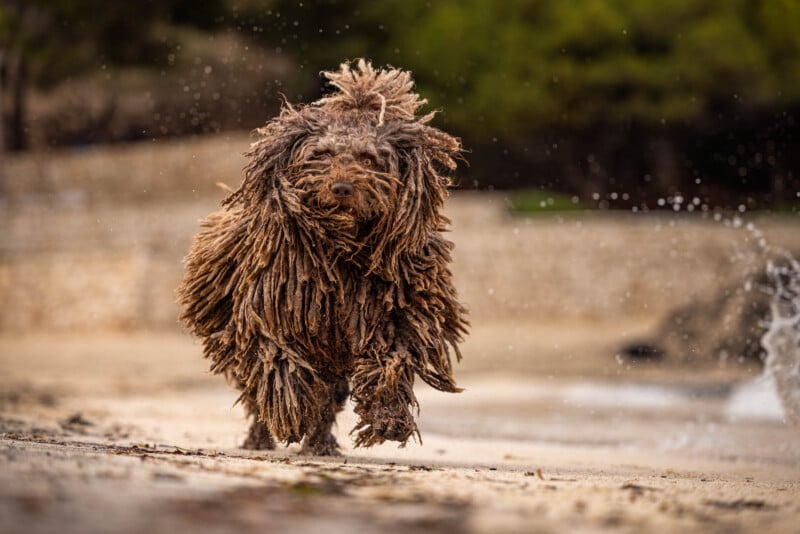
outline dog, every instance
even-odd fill
[[[242,393],[239,398],[252,422],[244,448],[273,449],[276,441],[301,444],[301,454],[337,455],[340,448],[330,429],[348,397],[352,398],[359,421],[352,431],[356,447],[421,438],[414,416],[420,410],[413,389],[415,376],[442,392],[459,392],[452,374],[452,355],[461,360],[458,345],[468,330],[465,307],[459,303],[449,267],[453,244],[443,236],[450,222],[441,212],[452,181],[447,177],[463,154],[460,141],[429,124],[435,113],[417,114],[426,101],[416,94],[410,72],[392,68],[377,69],[364,59],[341,65],[339,71],[323,72],[333,91],[311,104],[294,106],[284,101],[280,114],[257,131],[258,139],[251,145],[241,185],[222,202],[222,209],[205,218],[185,260],[185,274],[177,293],[182,310],[181,319],[201,340],[212,371],[226,376]]]

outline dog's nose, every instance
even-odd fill
[[[345,182],[335,182],[331,187],[332,194],[337,197],[348,197],[352,195],[354,191],[352,184]]]

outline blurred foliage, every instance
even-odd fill
[[[147,64],[184,80],[186,74],[168,61],[180,40],[173,28],[188,25],[198,31],[237,36],[263,52],[248,60],[254,77],[282,61],[291,66],[252,99],[270,98],[280,90],[292,100],[314,100],[323,88],[318,71],[335,68],[342,60],[362,57],[412,70],[421,92],[440,113],[436,123],[462,137],[471,152],[461,178],[464,186],[537,187],[577,194],[585,203],[595,198],[600,206],[658,205],[656,201],[679,193],[699,196],[704,202],[754,206],[792,202],[800,186],[797,113],[800,107],[800,2],[793,0],[559,0],[438,0],[385,0],[377,3],[352,0],[216,0],[198,3],[187,0],[106,3],[95,0],[28,0],[0,9],[0,41],[24,48],[34,81],[41,86],[101,65]],[[235,123],[248,128],[265,119],[251,112]],[[250,85],[237,98],[259,91]],[[217,82],[223,93],[236,89]]]
[[[3,52],[4,112],[10,147],[15,148],[84,144],[253,128],[279,107],[274,83],[289,72],[285,61],[265,52],[230,27],[235,18],[226,0],[203,1],[175,0],[112,3],[95,0],[32,0],[0,4],[0,40]]]
[[[165,65],[169,46],[163,30],[165,25],[172,23],[210,29],[218,26],[227,9],[225,0],[205,0],[199,3],[186,0],[145,0],[134,2],[109,2],[101,0],[5,0],[0,9],[0,42],[8,54],[18,55],[27,64],[32,82],[39,86],[47,86],[90,69],[101,68],[105,65],[136,64]]]
[[[332,68],[344,58],[367,57],[413,70],[420,86],[435,107],[446,107],[447,121],[478,139],[488,140],[499,132],[515,135],[613,125],[628,121],[654,126],[707,118],[722,110],[747,112],[768,106],[794,104],[800,96],[800,3],[792,0],[757,2],[750,0],[638,0],[512,0],[497,3],[484,0],[439,1],[387,0],[375,4],[350,1],[313,0],[304,2],[276,1],[273,10],[249,12],[250,19],[267,26],[260,40],[292,49],[313,76],[318,68]]]
[[[798,188],[797,114],[800,104],[800,2],[785,0],[762,2],[747,0],[579,0],[437,1],[388,0],[378,3],[321,0],[301,2],[276,1],[271,12],[260,16],[269,20],[262,42],[280,35],[285,47],[299,43],[298,57],[310,77],[320,69],[334,67],[342,58],[367,57],[413,70],[420,90],[442,114],[440,124],[461,135],[472,150],[470,176],[479,185],[515,186],[535,185],[578,193],[585,201],[597,195],[601,205],[654,204],[656,199],[680,192],[753,205],[789,200]],[[623,189],[632,193],[626,203],[616,192]]]

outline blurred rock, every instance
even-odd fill
[[[743,363],[747,361],[763,363],[767,354],[761,340],[769,329],[772,321],[771,303],[777,290],[776,280],[768,275],[767,258],[763,258],[765,263],[761,269],[720,287],[714,294],[682,304],[669,313],[660,324],[653,336],[622,347],[621,351],[631,360],[644,360],[663,357],[664,361],[685,363],[710,361]]]

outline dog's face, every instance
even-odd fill
[[[397,149],[370,120],[350,114],[343,116],[334,113],[323,129],[317,132],[311,132],[302,142],[291,163],[290,182],[303,205],[317,216],[334,220],[345,226],[363,230],[377,219],[395,211],[398,189],[403,185],[399,171]]]
[[[362,59],[354,70],[344,63],[339,71],[323,73],[337,90],[311,104],[296,107],[286,104],[280,114],[257,131],[261,136],[247,154],[250,158],[241,187],[225,201],[227,205],[240,204],[246,212],[263,214],[288,231],[298,230],[320,253],[327,251],[334,256],[360,257],[369,272],[377,272],[386,278],[395,277],[400,254],[419,252],[429,241],[431,232],[442,228],[446,221],[440,214],[450,181],[436,169],[453,170],[461,147],[457,139],[429,125],[434,114],[419,116],[415,113],[426,102],[412,92],[413,83],[408,72],[396,69],[378,70]]]

